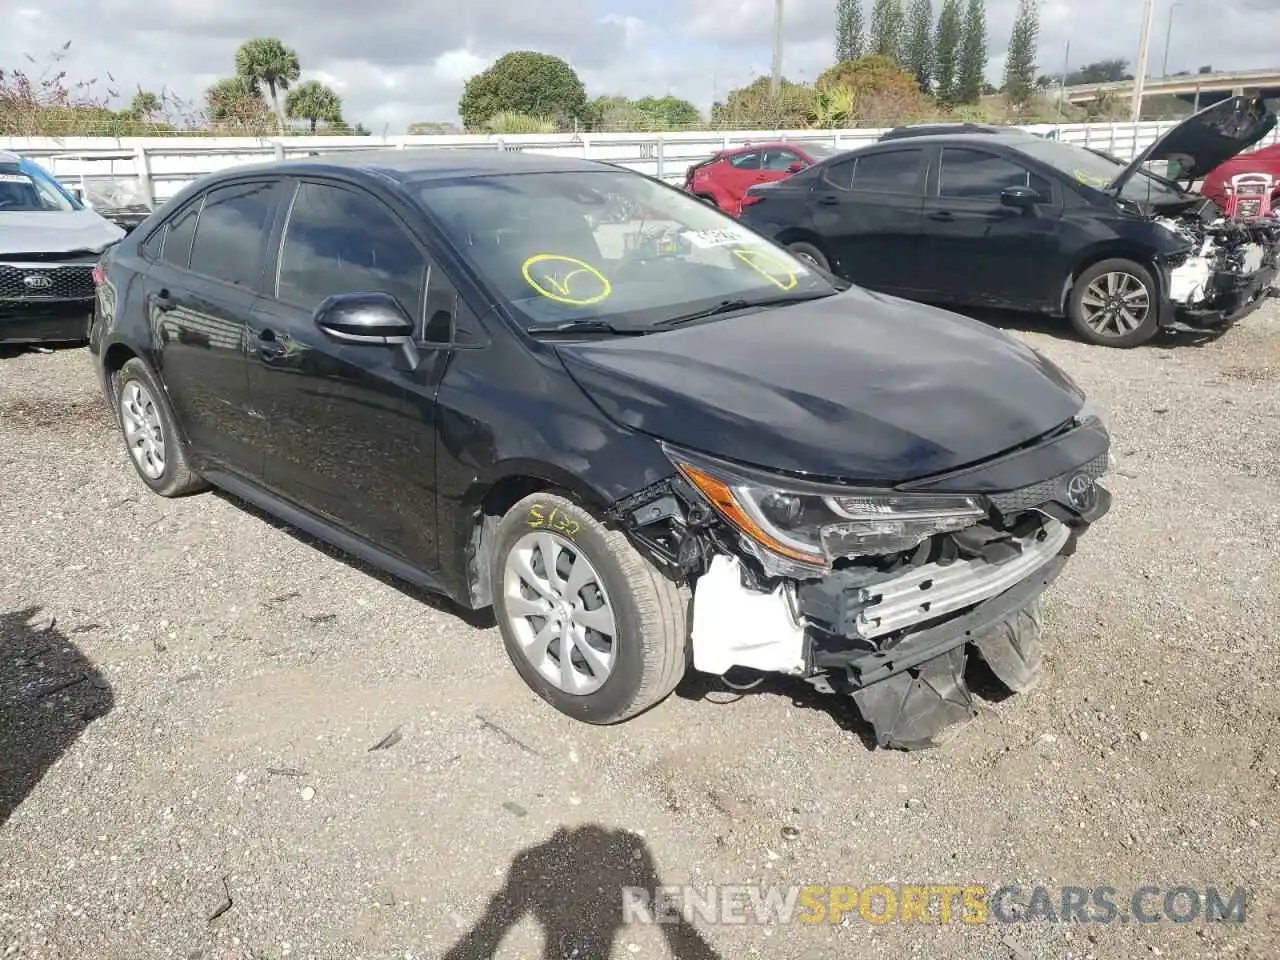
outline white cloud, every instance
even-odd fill
[[[535,49],[567,57],[593,94],[678,94],[705,108],[732,88],[770,71],[774,0],[476,0],[376,0],[362,8],[337,0],[218,0],[50,0],[7,12],[0,34],[0,68],[32,68],[23,55],[41,56],[73,40],[63,64],[72,80],[97,78],[100,92],[113,87],[125,100],[135,88],[168,89],[196,102],[210,82],[231,72],[236,45],[253,36],[278,36],[299,52],[305,76],[327,82],[341,94],[348,117],[378,131],[401,132],[411,120],[453,120],[464,82],[507,50]],[[1280,67],[1280,4],[1275,0],[1197,0],[1181,4],[1174,15],[1169,70]],[[1134,59],[1142,4],[1109,0],[1043,0],[1041,9],[1040,72],[1061,71],[1064,47],[1070,39],[1072,67],[1106,58]],[[784,72],[792,80],[812,80],[831,63],[835,0],[785,0]],[[991,80],[998,80],[1017,0],[987,0]],[[1163,60],[1167,4],[1161,3],[1151,35],[1150,68],[1157,72]]]

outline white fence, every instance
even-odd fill
[[[31,156],[66,184],[84,187],[87,196],[102,195],[94,186],[119,188],[123,178],[137,198],[150,205],[163,203],[195,178],[229,166],[336,151],[420,148],[505,150],[581,157],[614,162],[673,182],[681,181],[688,166],[718,150],[753,142],[785,140],[851,149],[872,141],[885,131],[877,129],[762,131],[701,131],[655,134],[619,133],[568,135],[341,137],[291,137],[278,139],[183,137],[137,138],[0,138],[0,148]],[[1024,125],[1025,130],[1106,151],[1127,159],[1137,154],[1174,123],[1170,122]],[[1278,142],[1276,131],[1265,142]]]

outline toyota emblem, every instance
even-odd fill
[[[1093,478],[1080,472],[1071,477],[1066,488],[1067,497],[1071,505],[1078,510],[1083,511],[1090,509],[1096,500],[1096,490]]]
[[[52,281],[49,277],[38,274],[30,274],[23,277],[23,283],[27,288],[35,290],[42,290],[52,287]]]

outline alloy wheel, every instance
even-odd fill
[[[1141,279],[1127,272],[1113,271],[1096,277],[1085,290],[1081,300],[1082,319],[1099,336],[1109,338],[1123,337],[1139,329],[1147,319],[1152,308],[1150,293]]]
[[[524,656],[547,681],[567,694],[584,695],[597,691],[609,677],[617,658],[617,627],[614,612],[600,575],[579,546],[551,531],[533,531],[520,538],[507,555],[504,572],[504,605],[509,624]]]
[[[154,399],[146,386],[136,380],[130,380],[125,385],[121,393],[119,404],[122,425],[126,443],[135,463],[144,476],[152,480],[159,480],[164,473],[166,465],[166,442],[158,408]]]

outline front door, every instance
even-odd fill
[[[157,257],[143,281],[145,302],[157,350],[157,361],[177,417],[197,457],[213,466],[250,477],[260,475],[262,457],[252,418],[245,352],[247,323],[257,298],[267,227],[273,215],[277,180],[226,184],[196,199],[167,224]]]
[[[341,293],[380,292],[391,294],[421,324],[429,288],[434,302],[447,281],[441,274],[432,278],[427,255],[383,201],[355,187],[319,180],[299,181],[279,249],[278,288],[259,302],[250,325],[250,383],[256,413],[264,427],[265,484],[278,495],[339,528],[430,572],[437,568],[435,525],[435,392],[449,353],[426,345],[423,327],[422,364],[413,370],[400,347],[334,341],[313,323],[313,311],[324,298]]]
[[[931,179],[922,222],[925,269],[920,272],[926,294],[951,302],[1030,309],[1037,309],[1055,301],[1060,288],[1060,276],[1053,270],[1060,262],[1057,251],[1060,208],[1051,183],[1010,158],[977,148],[944,146],[936,174]],[[1029,186],[1040,194],[1044,202],[1027,209],[1002,205],[1001,192],[1007,186]]]
[[[924,163],[925,151],[918,147],[859,154],[829,167],[811,195],[810,203],[815,229],[827,242],[836,272],[857,284],[872,289],[893,292],[913,289],[920,267],[920,220],[923,201]]]

